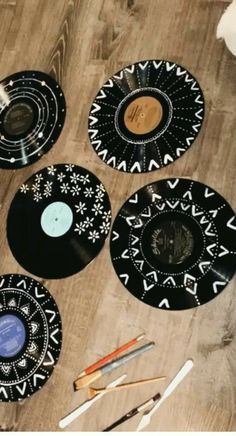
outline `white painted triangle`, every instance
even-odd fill
[[[231,230],[236,230],[236,219],[234,218],[236,218],[234,215],[233,217],[229,219],[227,223],[227,227],[233,229]],[[235,221],[235,224],[232,223]]]
[[[107,82],[102,86],[106,87],[110,87],[110,88],[114,86],[114,84],[111,78],[110,80],[109,78],[108,82]]]
[[[199,94],[195,100],[196,103],[203,104],[203,100],[202,102],[201,97]]]
[[[193,81],[193,78],[189,78],[189,76],[186,72],[185,81],[186,82],[188,82],[186,83]]]
[[[120,170],[126,171],[127,167],[126,161],[123,161],[116,167]]]
[[[135,263],[139,265],[140,265],[139,268],[141,271],[143,269],[144,261],[142,260],[135,260]]]
[[[37,351],[37,345],[34,343],[36,342],[32,342],[28,348],[28,350],[27,348],[28,352],[33,353],[33,352]]]
[[[134,235],[131,235],[132,240],[131,245],[135,245],[139,240],[139,238]]]
[[[138,201],[138,194],[137,193],[134,195],[135,196],[129,199],[129,203],[135,203],[135,205]]]
[[[194,204],[192,207],[192,215],[195,216],[199,216],[203,214],[203,211],[198,211],[197,213],[196,208],[196,207]]]
[[[208,219],[204,216],[203,216],[200,221],[201,224],[205,224],[209,222],[209,220],[206,220]]]
[[[6,389],[4,387],[0,387],[0,398],[2,393],[6,400],[8,397],[8,395]]]
[[[195,115],[198,119],[202,119],[202,115],[200,115],[203,110],[204,109],[201,109],[195,113]]]
[[[131,223],[137,219],[134,215],[134,217],[127,217],[126,220],[127,224],[135,228],[143,227],[142,226],[143,224],[141,219],[139,217],[138,221],[139,222],[135,224]]]
[[[154,168],[159,169],[160,167],[158,163],[153,159],[151,159],[148,166],[148,171],[152,171],[153,169]]]
[[[92,145],[95,146],[95,150],[98,150],[102,143],[102,141],[100,140],[94,140],[96,141],[91,141]]]
[[[186,139],[187,144],[189,147],[194,139],[194,137],[189,137],[187,138]]]
[[[47,358],[48,356],[49,360],[43,362],[43,366],[49,366],[54,364],[55,362],[55,361],[50,351],[48,349],[47,354]]]
[[[132,174],[136,168],[138,172],[141,172],[141,167],[139,162],[135,162],[131,168],[130,171]]]
[[[39,324],[33,321],[32,323],[31,321],[32,334],[34,334],[38,331],[39,327]]]
[[[139,252],[139,250],[135,248],[131,248],[131,249],[133,253],[133,257],[135,257]]]
[[[210,264],[212,262],[206,261],[202,261],[204,262],[199,263],[199,265],[198,265],[201,272],[204,274],[205,271],[204,270],[205,266],[207,270],[207,268]]]
[[[210,192],[208,188],[206,188],[204,194],[205,198],[211,197],[211,196],[215,195],[215,193],[211,191]]]
[[[227,282],[219,281],[215,281],[213,284],[213,289],[214,293],[218,293],[218,289],[220,285],[221,287],[226,285]]]
[[[39,293],[38,287],[35,287],[35,294],[37,298],[41,298],[45,297],[45,294],[43,293]]]
[[[112,165],[114,169],[116,166],[116,158],[117,157],[113,156],[111,158],[110,157],[108,161],[107,159],[107,164],[110,165]]]
[[[178,76],[184,75],[186,72],[186,70],[183,70],[179,67],[177,67],[176,74]]]
[[[123,70],[119,72],[121,73],[114,75],[114,78],[121,80],[123,77],[123,71]]]
[[[198,132],[199,131],[199,127],[201,126],[200,122],[199,124],[193,125],[192,127],[195,132]]]
[[[55,335],[59,332],[59,328],[55,329],[50,335],[50,337],[54,342],[54,343],[58,344],[59,343],[57,339],[56,340]]]
[[[8,306],[12,307],[16,307],[17,303],[16,305],[16,301],[13,297],[8,303]]]
[[[146,274],[147,278],[148,277],[150,276],[154,278],[153,279],[155,280],[156,283],[158,280],[156,271],[152,271]]]
[[[208,252],[211,256],[214,256],[214,251],[211,250],[216,246],[216,243],[214,243],[210,245],[206,247],[206,248]]]
[[[209,212],[213,217],[214,218],[217,216],[218,212],[218,210],[216,209],[214,210],[210,210]]]
[[[98,119],[95,117],[91,115],[89,116],[89,120],[91,120],[89,124],[91,126],[92,126],[98,122]]]
[[[175,209],[178,205],[180,203],[178,199],[176,202],[172,204],[170,201],[166,201],[166,203],[171,209]]]
[[[143,282],[144,290],[147,291],[154,287],[156,285],[152,283],[153,284],[148,284],[146,280],[144,278]]]
[[[192,206],[189,204],[185,205],[184,203],[181,203],[181,209],[185,211],[186,211]]]
[[[155,61],[153,61],[153,66],[154,64],[155,69],[157,69],[162,65],[162,61],[158,62],[158,63]]]
[[[169,283],[173,285],[174,286],[176,286],[176,283],[173,277],[171,276],[167,277],[163,282],[163,284],[168,284]]]
[[[119,234],[115,231],[112,232],[113,238],[112,236],[112,241],[114,241],[119,238]]]
[[[106,98],[106,95],[103,89],[101,89],[100,92],[99,96],[98,94],[96,98],[98,99],[102,99]]]
[[[179,179],[174,179],[174,181],[170,180],[167,181],[167,182],[171,189],[174,189],[177,185],[179,183]]]
[[[184,148],[180,148],[180,147],[176,149],[176,154],[179,158],[180,156],[184,151],[185,153],[185,149]]]
[[[220,247],[222,251],[218,254],[218,257],[221,257],[227,255],[229,252],[229,250],[225,248],[225,247],[221,245]]]
[[[197,285],[196,279],[195,277],[187,273],[185,273],[184,280],[185,290],[191,294],[194,295],[196,295],[197,291],[198,283]]]
[[[143,70],[147,67],[148,63],[148,61],[143,64],[141,63],[138,64],[141,69],[142,70]]]
[[[166,204],[165,203],[159,204],[158,203],[155,205],[158,209],[159,210],[163,210],[165,208]]]
[[[215,236],[215,233],[210,232],[211,226],[212,228],[212,223],[209,223],[205,231],[205,234],[208,236]]]
[[[26,290],[27,289],[27,285],[25,280],[20,280],[22,281],[18,282],[16,286],[18,287],[22,287]]]
[[[167,71],[171,71],[176,65],[175,63],[173,64],[172,64],[168,62],[166,62],[166,69]]]
[[[143,212],[141,215],[141,216],[146,217],[151,217],[151,209],[149,205],[147,208],[147,212]]]
[[[159,308],[163,307],[163,306],[169,309],[170,307],[170,306],[169,302],[167,298],[164,298],[158,305]]]
[[[101,106],[94,102],[92,105],[91,113],[95,113],[100,110],[101,110]]]
[[[21,395],[23,396],[25,393],[27,385],[26,381],[22,384],[24,385],[19,386],[21,385],[16,385],[16,388]]]
[[[94,129],[88,129],[88,131],[90,135],[91,139],[94,139],[96,136],[98,132],[98,130]]]
[[[132,74],[134,72],[135,66],[136,65],[132,65],[130,67],[126,67],[125,70],[126,71],[127,71]]]
[[[122,258],[125,259],[129,259],[129,253],[128,249],[125,249],[121,255]]]
[[[51,314],[49,315],[52,315],[49,320],[49,324],[50,323],[55,319],[56,313],[57,312],[47,309],[46,308],[45,313]]]
[[[23,359],[17,363],[17,366],[24,368],[28,365],[27,364],[26,359]]]
[[[30,305],[28,304],[26,304],[20,307],[21,311],[22,311],[27,315],[31,314],[30,313]]]
[[[37,385],[37,380],[44,380],[45,378],[45,376],[44,375],[35,373],[33,377],[33,384],[35,388]]]
[[[153,193],[152,196],[152,202],[156,202],[154,201],[158,200],[162,199],[162,196],[156,193]]]
[[[1,367],[2,372],[7,375],[11,372],[11,366],[6,365],[2,364],[1,363],[0,369]]]
[[[173,162],[173,158],[168,154],[167,153],[164,157],[163,161],[165,166],[166,164],[167,166],[168,162]]]
[[[191,201],[192,199],[192,195],[190,191],[186,191],[183,196],[183,198],[188,197]]]
[[[127,274],[120,274],[119,277],[123,279],[124,279],[124,284],[127,285],[129,279],[129,275]]]
[[[105,160],[107,155],[108,151],[109,150],[105,149],[103,150],[99,152],[98,151],[98,156],[102,158],[103,162]]]
[[[196,86],[196,82],[195,80],[191,87],[191,90],[199,90],[199,88],[200,87]]]

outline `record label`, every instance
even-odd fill
[[[159,60],[147,60],[130,65],[121,70],[110,78],[99,91],[91,107],[88,122],[88,131],[91,143],[98,156],[108,165],[118,170],[134,173],[150,172],[161,168],[173,162],[183,154],[192,144],[200,131],[204,116],[204,98],[199,84],[192,74],[180,65],[169,61]]]
[[[0,112],[0,167],[6,169],[17,169],[31,164],[38,160],[41,156],[49,151],[59,137],[64,124],[66,112],[65,98],[59,85],[51,76],[39,71],[21,71],[6,78],[0,82],[0,99],[1,103]]]
[[[84,168],[71,164],[57,164],[43,169],[29,178],[20,188],[13,200],[8,214],[7,227],[7,235],[10,248],[17,261],[29,272],[40,277],[54,279],[67,277],[80,271],[97,256],[103,246],[110,229],[111,213],[109,198],[104,186],[96,176]]]
[[[13,401],[18,401],[28,397],[38,390],[46,383],[52,372],[58,360],[60,353],[62,339],[61,320],[57,305],[47,289],[35,280],[27,276],[13,274],[0,276],[0,401],[8,402]]]
[[[172,310],[183,310],[204,304],[217,296],[224,289],[235,272],[236,266],[236,217],[232,209],[222,196],[206,185],[187,179],[164,179],[145,186],[135,193],[128,199],[119,212],[113,224],[110,243],[110,249],[113,265],[120,280],[133,295],[145,303],[158,308]]]

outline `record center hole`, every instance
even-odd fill
[[[8,135],[14,136],[21,135],[25,133],[29,130],[33,123],[34,115],[33,110],[29,104],[23,103],[12,103],[7,109],[3,119],[3,125],[5,130]]]
[[[147,134],[153,131],[160,123],[162,119],[163,115],[163,109],[161,104],[159,100],[151,96],[141,96],[143,97],[138,97],[131,102],[126,109],[124,115],[124,122],[127,129],[131,132],[137,135]]]
[[[5,314],[0,317],[0,356],[6,358],[10,358],[16,355],[21,351],[24,346],[26,338],[26,332],[24,324],[18,316],[10,314]]]

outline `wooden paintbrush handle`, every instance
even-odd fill
[[[144,384],[151,383],[157,381],[162,380],[166,378],[165,376],[161,376],[153,378],[147,379],[146,379],[133,382],[122,384],[115,387],[105,388],[97,388],[99,389],[94,388],[90,388],[90,390],[97,394],[102,392],[107,391],[105,392],[118,391],[127,388],[133,387]]]
[[[75,390],[78,390],[86,386],[87,386],[95,381],[99,378],[101,377],[102,373],[99,369],[91,374],[85,376],[79,379],[74,382],[74,386]]]

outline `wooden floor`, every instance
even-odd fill
[[[39,169],[53,163],[72,162],[92,170],[104,183],[111,198],[113,218],[126,198],[146,183],[170,176],[187,176],[210,185],[225,197],[236,211],[236,105],[236,60],[226,49],[224,43],[215,39],[216,26],[222,13],[229,2],[225,0],[0,0],[0,79],[22,69],[38,69],[56,76],[65,93],[67,104],[67,118],[62,134],[52,150],[35,164],[21,170],[0,172],[1,233],[0,238],[1,273],[26,273],[15,261],[7,244],[5,227],[8,209],[15,192],[21,183]],[[104,248],[98,257],[80,273],[65,280],[43,281],[58,303],[62,317],[64,338],[60,359],[52,376],[42,390],[21,404],[0,404],[0,429],[5,430],[30,431],[58,431],[58,420],[86,398],[86,391],[73,392],[72,383],[78,372],[97,359],[145,330],[148,339],[156,341],[158,347],[147,356],[134,361],[97,383],[101,386],[123,372],[128,370],[128,381],[166,373],[169,380],[189,357],[194,358],[195,366],[191,374],[159,410],[148,427],[149,431],[236,431],[235,409],[236,405],[236,347],[235,324],[236,315],[235,280],[231,281],[226,290],[210,303],[197,309],[175,312],[157,310],[141,303],[125,289],[115,275],[110,258],[107,240]],[[92,100],[101,84],[116,71],[135,61],[149,58],[168,59],[183,65],[195,75],[201,84],[206,100],[206,116],[201,132],[191,149],[175,163],[160,171],[141,175],[125,174],[111,169],[98,158],[89,143],[87,131],[87,117]],[[109,394],[67,428],[72,431],[98,431],[157,391],[155,386],[137,388],[126,392]],[[135,430],[138,417],[117,428],[118,431]],[[161,393],[166,385],[166,381],[159,385]]]

